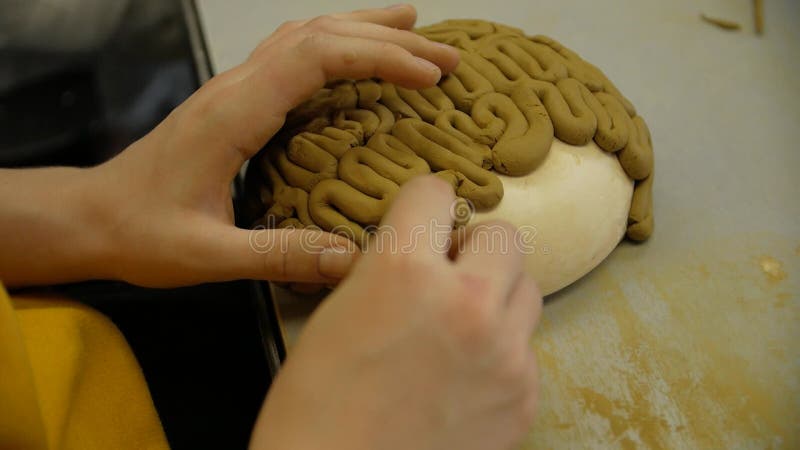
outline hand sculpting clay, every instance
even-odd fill
[[[290,113],[283,130],[252,163],[249,175],[263,187],[261,197],[269,223],[279,226],[315,226],[350,236],[358,242],[365,237],[364,226],[377,224],[400,186],[413,176],[432,172],[452,184],[458,196],[471,201],[479,211],[495,208],[503,198],[505,176],[522,177],[536,170],[548,156],[556,139],[572,146],[595,146],[616,157],[623,171],[635,182],[627,224],[627,237],[633,240],[646,240],[653,231],[652,205],[653,153],[648,127],[633,106],[599,70],[554,40],[541,36],[528,37],[515,28],[476,20],[452,20],[415,30],[425,37],[457,47],[461,53],[461,64],[435,87],[416,91],[373,80],[336,82]]]

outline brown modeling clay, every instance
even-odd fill
[[[501,201],[504,187],[495,172],[517,177],[535,170],[547,156],[554,138],[579,147],[594,140],[601,149],[615,153],[627,176],[636,181],[628,221],[627,238],[638,241],[648,239],[653,229],[652,203],[653,153],[649,129],[632,105],[598,69],[552,39],[541,36],[528,37],[515,28],[478,20],[452,20],[415,30],[426,38],[459,48],[462,62],[435,87],[412,91],[379,80],[338,81],[290,113],[284,128],[254,160],[248,175],[260,188],[260,201],[265,206],[265,222],[279,226],[317,227],[349,236],[359,242],[365,237],[364,226],[377,225],[400,186],[415,175],[433,173],[450,183],[458,196],[471,201],[478,210],[490,209]]]

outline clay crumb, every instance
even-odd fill
[[[778,260],[765,254],[758,259],[758,263],[762,271],[767,277],[769,281],[774,282],[782,281],[786,278],[787,274],[783,269],[783,264]]]
[[[754,9],[753,7],[754,15],[754,20],[755,30],[757,35],[762,35],[764,30],[764,20],[763,13],[764,9],[763,4],[763,0],[753,0]]]
[[[704,21],[711,24],[723,29],[731,31],[737,31],[741,29],[741,25],[736,22],[723,19],[715,18],[708,16],[704,14],[700,14],[700,18]]]

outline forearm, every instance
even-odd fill
[[[0,169],[0,279],[8,286],[21,286],[58,283],[92,279],[109,278],[111,271],[106,257],[109,253],[107,226],[109,211],[102,206],[99,195],[104,188],[95,183],[95,169],[61,168],[43,168],[39,169]]]

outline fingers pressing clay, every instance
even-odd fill
[[[306,20],[296,20],[285,22],[280,26],[266,39],[257,46],[251,54],[256,55],[267,46],[289,33],[311,24],[315,26],[335,20],[352,24],[357,22],[368,23],[401,30],[410,30],[416,21],[416,9],[411,5],[400,4],[393,7],[376,9],[366,9],[343,13],[337,13]]]
[[[389,9],[355,12],[363,23],[354,26],[336,19],[318,20],[315,26],[331,39],[309,43],[309,54],[322,55],[326,78],[383,78],[355,81],[343,80],[328,86],[290,113],[284,130],[258,158],[273,160],[272,165],[254,164],[254,170],[275,170],[279,173],[261,178],[284,180],[266,206],[276,216],[293,212],[299,224],[310,220],[327,231],[339,227],[347,234],[363,232],[365,226],[378,223],[401,186],[417,175],[432,173],[449,184],[457,195],[471,201],[479,211],[495,207],[503,198],[503,186],[496,173],[520,177],[536,170],[547,157],[554,138],[579,147],[593,140],[605,151],[614,152],[626,174],[637,182],[630,212],[628,238],[644,241],[652,232],[652,193],[653,151],[648,127],[635,109],[600,70],[554,40],[541,36],[527,37],[518,29],[483,21],[469,20],[448,21],[415,30],[420,37],[458,48],[459,56],[446,47],[433,47],[409,33],[385,28],[397,26]],[[305,211],[296,204],[303,196],[289,189],[299,189],[308,194]],[[451,70],[435,87],[421,86]],[[417,70],[411,68],[419,56],[438,64],[420,63]],[[372,59],[363,58],[364,52],[382,53]],[[461,58],[456,68],[447,66]]]
[[[399,251],[412,257],[431,258],[444,258],[449,249],[449,239],[452,228],[453,220],[450,214],[450,207],[455,199],[454,195],[447,185],[434,177],[426,176],[415,178],[407,183],[384,218],[382,225],[389,228],[389,236],[396,240]]]
[[[196,232],[201,236],[193,236],[191,250],[187,253],[194,270],[201,279],[232,280],[244,277],[264,280],[330,284],[338,281],[346,275],[357,256],[353,245],[344,237],[309,229],[268,229],[244,230],[227,226],[210,224]]]
[[[342,20],[361,22],[366,22],[404,30],[409,30],[414,26],[417,16],[416,10],[412,5],[406,4],[398,4],[384,8],[380,8],[359,10],[347,13],[332,14],[332,17]]]
[[[414,89],[430,86],[439,81],[442,73],[440,68],[432,62],[416,56],[401,46],[388,41],[377,40],[319,32],[307,35],[297,45],[295,57],[301,58],[310,71],[321,68],[324,79],[350,78],[355,79],[379,78]]]
[[[312,120],[331,108],[351,106],[347,101],[355,98],[352,86],[316,94],[329,80],[379,78],[406,88],[417,89],[435,85],[443,74],[453,69],[459,58],[456,50],[425,39],[411,32],[398,29],[389,21],[389,26],[373,23],[348,21],[325,16],[306,22],[289,22],[257,48],[245,63],[215,77],[203,88],[208,101],[202,102],[199,115],[211,117],[219,127],[232,135],[232,145],[248,158],[264,145],[269,136],[273,136],[282,125],[293,125],[305,118]],[[252,123],[263,123],[263,132],[245,132]],[[214,114],[202,114],[206,104],[214,106]],[[379,14],[391,16],[399,13],[381,9]],[[299,105],[310,98],[310,103]]]
[[[453,47],[440,45],[432,45],[431,42],[418,34],[412,33],[398,27],[378,25],[374,23],[346,21],[329,18],[320,18],[308,25],[318,31],[335,35],[354,37],[395,44],[407,50],[414,55],[430,61],[439,66],[443,73],[451,72],[458,63],[459,55],[457,50]]]
[[[466,238],[459,242],[456,264],[468,272],[479,274],[490,274],[486,278],[492,280],[495,295],[488,295],[489,298],[508,299],[511,295],[518,281],[523,275],[523,256],[517,243],[518,236],[516,228],[506,222],[488,222],[478,224],[468,229]],[[507,305],[497,305],[502,308]]]

